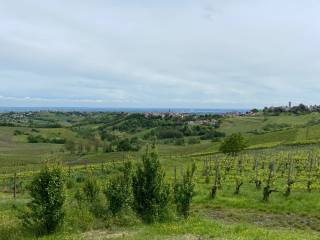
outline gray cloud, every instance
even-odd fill
[[[320,4],[317,0],[300,1],[296,0],[274,1],[233,0],[225,1],[210,0],[204,1],[74,1],[22,1],[12,0],[0,4],[0,105],[29,106],[97,106],[115,107],[119,106],[200,107],[249,107],[276,104],[284,104],[290,100],[297,102],[316,103],[320,101],[318,93],[320,86],[318,78],[320,71],[320,19],[319,14]]]

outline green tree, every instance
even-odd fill
[[[57,166],[50,168],[47,164],[33,179],[29,187],[30,192],[31,200],[27,205],[27,209],[23,212],[22,217],[23,225],[27,227],[35,229],[38,235],[54,233],[63,222],[64,218],[64,213],[63,206],[65,199],[64,185],[63,174],[61,168]]]
[[[152,222],[164,220],[167,212],[167,208],[169,201],[170,188],[165,182],[165,174],[162,168],[158,159],[158,155],[156,152],[154,144],[150,150],[148,146],[146,152],[143,156],[142,160],[142,164],[138,165],[135,175],[133,177],[133,184],[134,206],[137,213],[144,221],[150,223]]]
[[[123,138],[125,139],[120,140],[117,145],[117,151],[130,151],[131,149],[131,144],[129,139],[127,138]]]
[[[191,200],[192,200],[194,193],[194,187],[193,178],[196,167],[194,163],[190,171],[189,167],[184,174],[182,180],[175,183],[174,189],[174,193],[175,201],[177,208],[177,212],[185,218],[189,216]]]
[[[237,134],[232,134],[223,141],[220,146],[220,151],[226,154],[234,156],[236,155],[246,147],[246,143],[244,137],[240,134],[242,133],[235,133]]]
[[[120,174],[111,179],[110,183],[108,184],[107,188],[104,193],[109,202],[109,210],[113,213],[111,214],[115,215],[121,211],[121,210],[132,206],[133,199],[132,192],[132,165],[129,161],[125,163],[124,164]]]
[[[84,194],[85,199],[89,202],[92,203],[96,202],[98,198],[100,191],[100,186],[98,180],[94,177],[90,173],[88,177],[85,180],[82,190]]]

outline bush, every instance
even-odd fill
[[[105,193],[106,197],[109,202],[109,210],[113,213],[111,214],[115,215],[125,208],[128,208],[132,206],[133,197],[132,194],[132,167],[131,162],[126,162],[123,167],[121,174],[111,179],[110,183],[108,184],[107,188],[104,193]]]
[[[141,147],[141,144],[138,138],[136,137],[135,137],[131,139],[125,138],[119,141],[118,140],[117,147],[117,151],[139,151]]]
[[[200,143],[200,139],[196,137],[192,137],[188,139],[188,144],[192,145],[193,144],[199,144]]]
[[[225,137],[225,133],[213,130],[211,130],[207,132],[200,137],[202,141],[203,140],[218,140],[223,137]]]
[[[86,207],[81,207],[71,206],[66,217],[67,217],[66,221],[68,226],[68,228],[70,224],[70,228],[74,230],[74,229],[78,229],[82,231],[87,231],[91,229],[94,225],[94,217],[90,210]]]
[[[100,191],[100,187],[98,182],[97,179],[92,176],[88,176],[85,180],[82,190],[83,190],[84,196],[87,202],[93,203],[97,201]]]
[[[19,130],[14,130],[14,135],[16,136],[24,134],[25,133]]]
[[[196,168],[194,163],[191,170],[188,168],[186,172],[185,172],[183,176],[182,181],[178,182],[175,183],[174,188],[174,192],[175,202],[177,207],[177,211],[179,215],[184,216],[185,219],[189,216],[190,206],[191,201],[194,193],[194,189],[193,176]]]
[[[40,135],[28,135],[27,139],[29,143],[46,143],[61,144],[65,144],[66,142],[67,141],[63,138],[55,137],[56,138],[51,138],[49,139],[44,137]]]
[[[83,186],[79,189],[76,192],[74,196],[77,201],[79,208],[88,209],[89,209],[91,213],[95,215],[97,217],[102,217],[105,213],[103,206],[102,200],[100,197],[100,187],[99,183],[95,177],[91,176],[87,176],[84,181]]]
[[[29,143],[41,143],[46,142],[46,139],[40,135],[28,135],[27,139]]]
[[[139,164],[135,174],[133,178],[133,190],[135,209],[137,213],[142,219],[144,221],[149,223],[162,220],[166,217],[170,191],[169,187],[165,182],[165,173],[161,167],[154,145],[150,152],[148,146],[146,152],[143,156],[142,160],[142,164]]]
[[[120,151],[130,151],[131,149],[131,147],[130,140],[127,138],[120,140],[117,145],[117,150]]]
[[[65,200],[64,185],[63,176],[61,168],[59,167],[50,168],[46,165],[34,178],[30,186],[29,187],[31,199],[31,202],[27,204],[27,209],[22,215],[22,221],[24,226],[35,229],[38,235],[49,234],[55,232],[59,226],[63,223],[64,218],[64,214],[63,205]]]
[[[175,129],[167,128],[161,128],[160,129],[159,128],[157,132],[157,136],[159,139],[172,138],[183,138],[183,133],[180,131]]]
[[[245,140],[244,140],[243,136],[239,133],[237,134],[233,134],[228,137],[222,142],[220,147],[220,151],[226,154],[232,155],[236,155],[239,152],[243,150],[246,146]]]
[[[180,138],[175,140],[175,145],[176,145],[180,146],[185,145],[185,139],[184,138]]]

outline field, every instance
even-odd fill
[[[203,126],[206,133],[215,133],[211,140],[197,130],[194,134],[184,135],[182,144],[166,138],[158,139],[157,146],[160,161],[166,173],[166,180],[171,186],[176,178],[180,179],[183,171],[195,161],[196,166],[195,181],[195,193],[191,205],[191,213],[187,220],[173,214],[166,222],[149,224],[145,224],[131,213],[117,218],[110,217],[99,218],[84,210],[78,209],[74,197],[75,193],[83,184],[83,179],[92,174],[96,177],[102,189],[107,188],[107,183],[118,171],[124,161],[130,159],[134,164],[141,161],[146,145],[152,143],[152,138],[147,138],[149,132],[165,125],[165,129],[181,129],[187,123],[180,124],[181,120],[169,117],[165,122],[156,118],[157,125],[151,125],[148,121],[143,125],[139,125],[143,120],[136,121],[125,115],[109,114],[102,113],[89,115],[53,113],[44,113],[18,118],[6,115],[1,118],[3,123],[13,122],[12,127],[4,124],[0,127],[0,239],[35,239],[34,234],[22,227],[18,217],[20,209],[31,199],[26,187],[34,175],[42,167],[42,162],[48,160],[62,162],[67,181],[65,211],[66,209],[66,222],[56,234],[41,237],[41,239],[320,239],[320,154],[318,149],[320,138],[320,114],[314,113],[301,115],[285,114],[278,116],[267,116],[260,114],[253,116],[240,116],[219,118],[219,125],[214,128]],[[245,137],[247,144],[246,150],[237,156],[227,156],[219,153],[219,147],[224,136],[217,138],[216,132],[222,132],[228,136],[233,133],[240,133]],[[106,145],[113,143],[109,138],[102,139],[104,129],[120,139],[138,137],[141,147],[135,151],[105,150]],[[74,142],[77,146],[74,151],[66,148],[67,143],[55,143],[51,139],[63,139]],[[268,201],[263,201],[263,189],[267,186],[277,191],[270,193]],[[43,137],[40,142],[30,143],[30,135]],[[15,174],[16,179],[17,196],[14,200],[12,188]],[[101,193],[99,197],[104,207],[106,201],[105,196]],[[216,197],[211,197],[213,185],[217,187]],[[190,138],[199,138],[199,142],[189,143]],[[257,187],[256,180],[261,181],[261,188]],[[236,186],[239,186],[239,193],[235,194]],[[285,195],[289,186],[291,194]],[[179,125],[172,124],[179,121]]]

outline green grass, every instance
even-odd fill
[[[293,230],[278,228],[271,229],[243,223],[226,224],[218,219],[210,219],[202,217],[192,217],[187,220],[181,220],[167,223],[163,223],[148,225],[143,225],[139,224],[134,226],[124,227],[118,227],[107,229],[92,230],[82,233],[71,233],[65,230],[50,236],[42,237],[38,239],[95,239],[129,239],[133,240],[156,239],[199,239],[252,240],[270,240],[268,239],[280,240],[309,239],[307,240],[319,239],[319,235],[315,232],[309,231]],[[29,234],[14,227],[16,223],[12,219],[10,223],[12,226],[6,229],[0,228],[2,239],[10,240],[27,239],[37,239],[30,234]],[[8,221],[7,217],[2,217],[0,221]]]
[[[236,117],[228,118],[224,120],[219,131],[225,132],[228,135],[232,133],[240,132],[248,139],[249,149],[271,147],[293,143],[312,143],[315,141],[320,141],[320,125],[306,126],[312,120],[317,121],[320,117],[319,113],[310,114],[295,116],[296,115],[283,114],[279,116],[264,116],[260,115],[251,117]],[[60,152],[64,145],[46,144],[31,144],[27,143],[27,135],[22,135],[14,136],[13,132],[17,129],[27,133],[40,134],[47,138],[58,137],[62,137],[67,139],[82,140],[79,136],[69,128],[38,128],[39,133],[32,132],[31,128],[21,127],[0,127],[0,160],[1,172],[12,172],[17,164],[19,166],[18,170],[37,168],[37,165],[50,154]],[[159,144],[159,153],[164,159],[169,156],[192,155],[217,152],[219,148],[219,142],[212,143],[211,141],[201,141],[200,144],[177,146],[173,144]],[[64,161],[71,160],[75,162],[82,159],[87,159],[93,162],[106,161],[120,161],[123,157],[124,153],[103,153],[101,148],[99,153],[92,152],[84,156],[74,155],[59,153],[59,158]],[[96,129],[100,124],[85,124],[85,118],[77,116],[65,116],[60,114],[46,113],[42,113],[41,118],[54,121],[56,117],[58,122],[68,121],[83,122],[82,128]],[[249,133],[256,130],[262,131],[263,127],[269,124],[280,124],[285,123],[292,126],[286,129],[258,134]],[[143,129],[135,134],[123,133],[117,133],[128,137],[133,136],[142,136],[149,130]],[[108,120],[108,114],[104,117]],[[129,154],[136,156],[136,153]],[[110,120],[114,117],[109,116]]]
[[[320,193],[317,189],[310,193],[300,190],[294,190],[288,199],[283,196],[283,179],[278,184],[280,192],[272,193],[269,203],[262,202],[262,192],[256,190],[253,183],[245,182],[241,189],[240,195],[234,196],[234,185],[233,181],[225,182],[214,200],[209,198],[210,189],[213,180],[210,176],[210,183],[206,184],[202,175],[203,160],[209,157],[200,155],[217,152],[220,142],[203,141],[199,144],[179,146],[171,144],[160,144],[158,148],[161,162],[165,168],[168,182],[173,183],[173,166],[177,166],[178,176],[181,170],[194,161],[197,163],[196,192],[192,205],[192,215],[188,221],[176,219],[167,223],[161,223],[150,225],[146,225],[139,223],[110,225],[107,219],[94,220],[90,224],[84,222],[85,218],[81,216],[73,201],[73,194],[75,189],[68,190],[66,224],[59,233],[41,239],[137,239],[273,239],[320,239]],[[129,154],[134,161],[139,161],[144,149],[139,152],[133,153],[116,152],[112,153],[94,152],[84,155],[73,155],[61,151],[64,145],[38,143],[34,144],[27,143],[26,135],[13,136],[14,130],[18,129],[25,132],[31,132],[31,128],[0,127],[0,164],[1,180],[5,177],[10,179],[5,183],[9,185],[14,171],[22,172],[31,171],[23,180],[25,184],[30,180],[31,172],[38,170],[41,162],[47,158],[73,162],[72,172],[84,173],[84,160],[96,167],[95,174],[100,177],[101,184],[105,184],[109,174],[101,176],[99,168],[101,162],[106,163],[106,167],[109,172],[113,172],[113,163],[118,164]],[[312,120],[320,119],[320,114],[314,113],[306,115],[297,116],[285,114],[278,116],[235,117],[226,119],[219,130],[228,134],[240,132],[246,137],[250,148],[274,147],[294,143],[312,142],[320,140],[320,125],[307,125]],[[17,216],[17,211],[12,208],[12,193],[0,193],[0,239],[36,239],[33,235],[22,228]],[[38,128],[40,134],[46,137],[62,137],[70,139],[79,139],[79,136],[68,128]],[[268,124],[283,124],[289,124],[289,128],[258,134],[249,133],[255,130],[261,130]],[[17,206],[23,206],[30,199],[26,193],[18,193]],[[69,123],[64,117],[60,116],[59,122],[63,122],[67,127]],[[50,113],[44,117],[54,121],[54,116]],[[133,135],[141,136],[148,130],[144,130]],[[91,124],[84,127],[96,128],[98,125]],[[258,224],[253,220],[258,217],[262,219]],[[86,228],[81,228],[76,225],[88,224]],[[282,148],[291,150],[288,146]],[[130,136],[126,133],[117,133]],[[90,216],[86,219],[90,222]]]

